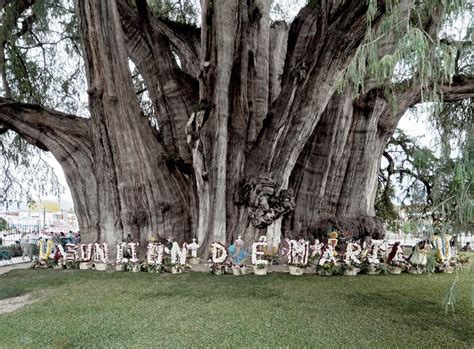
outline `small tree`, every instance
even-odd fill
[[[4,231],[4,230],[8,229],[8,223],[4,218],[0,217],[0,231]]]

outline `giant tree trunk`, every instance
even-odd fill
[[[353,101],[350,89],[346,89],[342,94],[334,94],[310,140],[301,153],[290,181],[296,193],[296,208],[285,228],[296,233],[311,233],[320,238],[332,230],[342,231],[356,237],[367,235],[383,237],[384,229],[381,220],[375,217],[374,205],[377,186],[377,176],[380,166],[380,160],[388,139],[394,131],[401,114],[391,115],[394,113],[390,104],[376,89]],[[398,102],[402,104],[412,104],[411,93]]]
[[[211,169],[209,176],[210,194],[210,212],[199,212],[209,216],[209,238],[223,242],[242,234],[247,240],[254,240],[259,231],[253,227],[264,228],[292,208],[291,195],[283,191],[287,189],[290,175],[298,156],[317,123],[335,89],[335,79],[351,60],[366,31],[366,5],[362,3],[353,4],[329,2],[320,6],[306,6],[292,24],[288,40],[288,51],[283,72],[281,92],[268,113],[269,101],[276,92],[268,87],[275,83],[275,71],[281,70],[274,52],[270,55],[269,47],[278,47],[278,42],[270,42],[269,38],[280,39],[270,30],[269,15],[269,1],[253,1],[249,7],[248,1],[234,1],[224,2],[203,2],[202,59],[203,72],[201,81],[200,98],[210,104],[207,119],[201,132],[201,138],[208,155],[205,159],[206,167]],[[270,187],[269,191],[261,190],[262,187]],[[243,188],[248,192],[238,195]]]
[[[148,121],[142,114],[134,91],[128,66],[128,54],[117,8],[114,1],[82,1],[77,4],[83,38],[89,89],[91,120],[91,138],[95,167],[95,174],[98,184],[98,192],[102,197],[99,204],[100,211],[106,213],[100,217],[103,235],[97,237],[103,240],[115,242],[128,234],[139,241],[144,242],[153,234],[167,234],[179,239],[190,238],[191,220],[189,202],[190,193],[186,191],[190,183],[174,166],[167,161],[167,154],[158,136],[150,126]]]
[[[269,23],[270,0],[202,0],[202,26],[200,30],[159,19],[149,12],[146,1],[108,0],[83,0],[76,3],[83,42],[91,118],[84,119],[36,106],[0,99],[0,124],[23,135],[30,142],[52,152],[62,166],[72,193],[84,241],[102,240],[114,244],[129,235],[144,245],[149,236],[172,237],[181,241],[197,236],[204,253],[210,241],[228,243],[239,235],[249,242],[259,234],[266,234],[275,246],[280,240],[280,227],[285,216],[284,227],[296,233],[314,232],[318,234],[332,225],[359,235],[384,233],[380,221],[374,218],[375,182],[383,149],[403,112],[420,98],[416,88],[401,92],[398,111],[394,113],[376,85],[354,101],[349,89],[340,94],[336,93],[336,78],[351,62],[367,31],[367,1],[314,1],[301,10],[289,29],[283,22]],[[140,110],[128,66],[129,60],[133,61],[143,78],[153,105],[159,129],[154,128]],[[385,12],[384,1],[380,1],[371,23],[375,27]],[[472,90],[449,88],[453,95],[472,96]]]

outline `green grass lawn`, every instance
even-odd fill
[[[265,276],[218,276],[202,273],[188,273],[180,275],[163,275],[140,273],[52,270],[16,270],[0,277],[0,299],[30,292],[34,296],[40,297],[39,301],[9,314],[0,315],[0,347],[66,347],[77,346],[124,347],[201,346],[276,347],[327,346],[375,348],[388,347],[450,347],[457,348],[474,346],[473,274],[466,268],[459,276],[458,302],[454,314],[445,314],[441,304],[444,294],[455,278],[454,274],[375,276],[363,275],[355,277],[323,277],[311,275],[295,277],[285,274],[273,274]]]

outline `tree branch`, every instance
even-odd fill
[[[123,28],[128,37],[135,30],[140,31],[147,22],[152,26],[154,31],[167,38],[171,44],[173,50],[179,57],[184,68],[188,73],[196,78],[199,74],[200,69],[199,65],[200,61],[200,30],[194,27],[168,21],[156,17],[147,11],[143,12],[143,9],[146,8],[146,1],[141,0],[137,0],[137,7],[140,12],[138,12],[128,4],[126,0],[117,0],[117,5],[121,19]],[[144,33],[134,33],[137,35]]]
[[[458,75],[453,78],[452,84],[448,85],[444,85],[440,88],[443,94],[443,100],[451,102],[474,97],[474,76],[468,76]]]
[[[57,157],[61,151],[68,147],[67,152],[80,149],[90,154],[90,148],[88,128],[88,119],[82,118],[33,104],[22,103],[6,99],[0,97],[0,122],[3,126],[16,132],[26,139],[30,143],[44,150],[51,151]]]
[[[198,82],[193,76],[180,69],[173,54],[174,44],[182,45],[180,58],[182,66],[196,74],[199,67],[199,61],[194,43],[187,38],[183,40],[180,32],[169,33],[162,28],[166,23],[152,16],[149,12],[145,2],[137,1],[138,12],[120,1],[119,11],[130,57],[137,67],[143,78],[153,104],[165,147],[172,158],[178,159],[180,158],[189,163],[191,162],[191,155],[186,140],[185,128],[193,107],[198,101]],[[187,61],[192,62],[190,66]],[[183,62],[182,57],[186,57]]]
[[[293,22],[290,29],[287,54],[283,76],[282,90],[272,107],[261,134],[259,143],[253,151],[256,155],[255,161],[258,165],[253,164],[249,165],[263,172],[273,172],[276,179],[286,185],[295,163],[304,145],[312,133],[336,88],[336,78],[348,65],[363,39],[367,29],[367,2],[337,1],[333,2],[310,4],[303,8]],[[371,25],[376,25],[385,11],[384,2],[379,0],[377,12]],[[260,154],[268,154],[265,159]],[[295,138],[299,141],[295,147]]]
[[[419,174],[417,174],[412,171],[408,169],[396,169],[398,170],[394,170],[393,174],[404,174],[408,175],[416,180],[420,181],[425,187],[427,194],[426,200],[428,204],[432,203],[431,193],[433,185],[430,182],[427,178]]]

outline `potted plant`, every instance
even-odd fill
[[[79,269],[82,270],[87,270],[92,268],[92,263],[89,261],[83,261],[79,263]]]
[[[131,272],[140,272],[141,268],[141,264],[138,262],[133,262],[129,260],[130,261],[128,261],[122,264],[124,264],[124,270]]]
[[[131,271],[134,272],[139,272],[141,271],[140,264],[141,263],[131,263]]]
[[[225,267],[224,263],[212,263],[210,260],[209,263],[210,272],[215,275],[223,275],[225,272]]]
[[[327,276],[338,275],[340,274],[342,270],[338,263],[333,261],[328,261],[320,265],[317,269],[317,273],[321,276]]]
[[[360,263],[356,263],[355,261],[351,260],[346,260],[341,266],[342,271],[343,269],[343,274],[346,276],[355,276],[359,273],[360,269]]]
[[[371,263],[367,265],[367,274],[372,275],[377,275],[381,273],[382,271],[381,267],[380,269],[380,264]]]
[[[241,271],[243,266],[239,265],[232,264],[232,274],[236,276],[242,275]]]
[[[145,272],[154,273],[159,273],[161,268],[161,265],[157,264],[148,264],[147,261],[143,261],[141,265],[141,270]]]
[[[99,271],[106,271],[107,269],[107,263],[103,263],[99,262],[100,263],[94,263],[94,268]]]
[[[232,264],[231,270],[232,268],[232,274],[237,276],[238,275],[247,275],[249,272],[249,267],[245,265],[240,265]]]
[[[78,269],[79,267],[79,262],[74,260],[66,260],[65,264],[65,268],[69,270],[74,269]]]
[[[179,264],[175,264],[171,266],[171,273],[174,274],[180,274],[182,273],[182,269],[180,265]]]
[[[345,265],[346,267],[344,269],[344,275],[349,276],[356,276],[360,270],[360,269],[354,266],[350,265]]]
[[[335,253],[332,245],[328,244],[323,251],[317,265],[316,272],[321,276],[326,276],[337,275],[342,273],[342,269],[337,261],[335,257]]]
[[[175,264],[171,264],[171,273],[174,274],[180,274],[187,269],[190,268],[188,265],[184,265],[177,263]]]
[[[306,265],[298,263],[290,263],[292,264],[288,264],[289,272],[290,275],[299,276],[303,275],[304,274],[304,270],[306,267]]]
[[[115,263],[115,270],[118,271],[126,271],[126,263]]]
[[[255,275],[266,275],[267,273],[267,263],[258,263],[255,265],[253,265],[253,270]]]
[[[371,275],[377,275],[381,273],[382,271],[380,258],[378,257],[370,256],[364,261],[362,269],[368,274]]]
[[[399,274],[406,269],[406,264],[401,261],[397,260],[393,260],[388,263],[387,264],[387,269],[390,274]]]

